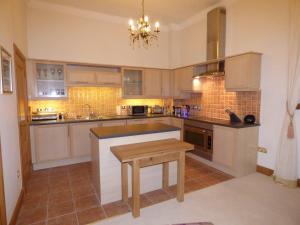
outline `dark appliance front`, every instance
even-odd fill
[[[213,153],[213,128],[211,124],[204,123],[196,121],[186,120],[184,123],[184,141],[185,141],[192,144],[196,147],[195,148],[191,153],[206,159],[212,161]]]

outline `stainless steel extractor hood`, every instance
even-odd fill
[[[207,17],[207,61],[212,61],[212,63],[207,64],[206,71],[202,73],[195,76],[196,77],[219,76],[224,75],[224,61],[218,61],[218,59],[225,57],[225,47],[226,25],[226,9],[222,7],[218,7],[208,12]],[[213,61],[216,60],[216,62]]]

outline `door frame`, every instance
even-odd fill
[[[19,110],[18,91],[17,84],[18,80],[17,75],[16,73],[15,75],[16,83],[15,81],[16,89],[18,114],[18,118],[19,136],[20,153],[21,163],[21,172],[23,188],[26,190],[26,184],[28,180],[28,177],[25,177],[25,175],[23,171],[22,170],[24,166],[23,164],[21,148],[21,136],[20,131],[21,133],[20,126]],[[25,74],[26,72],[26,58],[22,52],[14,42],[13,46],[14,52],[14,62],[16,59],[16,57],[18,57],[22,59],[25,63]],[[28,148],[30,152],[30,138],[28,141]],[[27,100],[28,102],[28,92],[26,95]],[[31,168],[31,172],[32,170],[32,162],[30,166]],[[27,79],[26,80],[26,90],[27,88]],[[27,78],[27,74],[26,73],[26,78]],[[29,119],[27,118],[26,118],[27,120]],[[29,122],[28,120],[27,122]]]
[[[6,210],[5,194],[4,189],[4,184],[3,171],[2,158],[1,141],[1,137],[0,140],[0,225],[7,225]]]

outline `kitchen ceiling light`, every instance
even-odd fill
[[[129,21],[129,28],[128,28],[130,35],[130,45],[134,46],[138,41],[138,43],[139,48],[141,45],[141,41],[144,48],[148,48],[151,44],[153,40],[157,40],[160,31],[159,29],[160,25],[159,21],[155,22],[155,27],[154,31],[151,30],[151,26],[149,21],[149,17],[144,13],[144,0],[142,0],[142,15],[136,22],[135,24],[131,18]]]

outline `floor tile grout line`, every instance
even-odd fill
[[[195,191],[229,180],[233,178],[222,172],[211,170],[209,166],[203,166],[209,170],[204,169],[203,174],[214,178],[212,182],[211,181],[205,182],[209,179],[206,178],[202,180],[196,177],[191,175],[190,180],[200,184],[201,187],[198,187],[194,190],[189,191],[188,193]],[[76,170],[81,171],[80,167],[81,169],[86,167],[76,166],[75,168],[66,166],[66,171],[68,178],[68,182],[72,196],[72,203],[74,208],[73,212],[62,215],[57,216],[52,218],[57,218],[74,213],[75,214],[77,223],[79,224],[78,212],[79,212],[97,207],[98,206],[93,206],[81,210],[77,210],[75,202],[75,198],[73,190],[73,185],[71,182],[71,170],[73,170],[76,175]],[[48,187],[46,209],[47,207],[46,215],[46,219],[45,223],[47,224],[49,220],[49,216],[50,194],[50,177],[57,177],[55,176],[51,176],[51,168],[47,175]],[[89,183],[93,190],[93,194],[88,195],[96,195],[98,205],[103,211],[105,218],[109,218],[106,211],[104,207],[101,203],[97,194],[94,185],[89,178]],[[146,195],[144,195],[145,199],[149,201],[150,205],[149,206],[165,201],[166,200],[156,202]],[[172,192],[171,191],[161,189],[170,199],[177,198],[172,196]],[[195,168],[197,169],[203,167],[196,164],[193,166],[194,162],[192,160],[189,162],[192,162],[190,166],[191,169]],[[128,201],[126,205],[129,210],[131,210],[131,207]],[[90,172],[87,167],[88,174],[90,179]],[[201,182],[205,184],[205,186],[201,186]],[[38,205],[41,206],[41,200]],[[201,169],[200,172],[201,175]],[[54,172],[57,173],[57,171]]]

